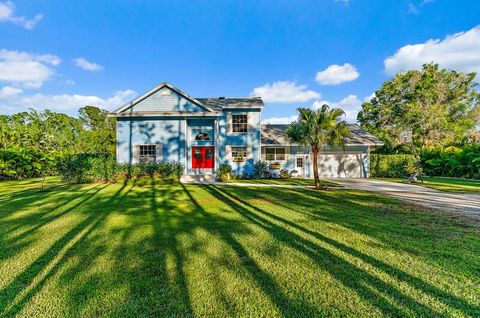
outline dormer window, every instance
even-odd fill
[[[247,125],[247,114],[235,115],[236,114],[232,115],[232,132],[237,133],[246,133],[248,128]]]

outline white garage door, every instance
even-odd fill
[[[320,154],[318,160],[319,158],[319,171],[320,177],[328,177],[351,178],[358,178],[362,177],[362,153],[336,153]]]

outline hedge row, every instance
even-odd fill
[[[408,172],[415,164],[415,158],[413,155],[403,154],[396,155],[392,155],[370,154],[370,177],[401,178],[405,177],[409,174]]]
[[[0,149],[0,180],[17,180],[54,174],[54,166],[55,168],[56,157],[50,154],[41,153],[27,148],[10,148],[8,149]]]
[[[114,156],[109,154],[90,154],[79,154],[66,156],[60,160],[57,166],[57,170],[63,181],[74,183],[107,182],[118,182],[133,179],[140,179],[146,177],[160,179],[166,181],[179,181],[183,173],[184,168],[182,164],[177,162],[147,162],[130,165],[117,163]]]
[[[476,144],[460,147],[432,148],[425,148],[421,153],[421,161],[424,173],[431,176],[458,177],[476,179],[480,179],[480,145]]]

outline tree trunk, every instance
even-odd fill
[[[318,160],[319,148],[315,146],[316,147],[312,147],[313,163],[313,168],[315,183],[315,187],[318,191],[322,187],[320,181],[318,167]]]

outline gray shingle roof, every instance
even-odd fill
[[[261,125],[261,143],[264,144],[283,144],[281,145],[289,144],[285,137],[285,132],[288,126],[283,124],[270,124],[266,125]],[[367,132],[359,126],[355,124],[349,125],[351,133],[351,137],[347,138],[346,143],[348,145],[368,145],[372,146],[377,145],[382,145],[384,143],[371,134]]]
[[[224,108],[264,108],[264,103],[260,97],[246,97],[242,98],[197,98],[195,99],[204,104],[205,106],[209,107],[215,111],[220,111]]]

